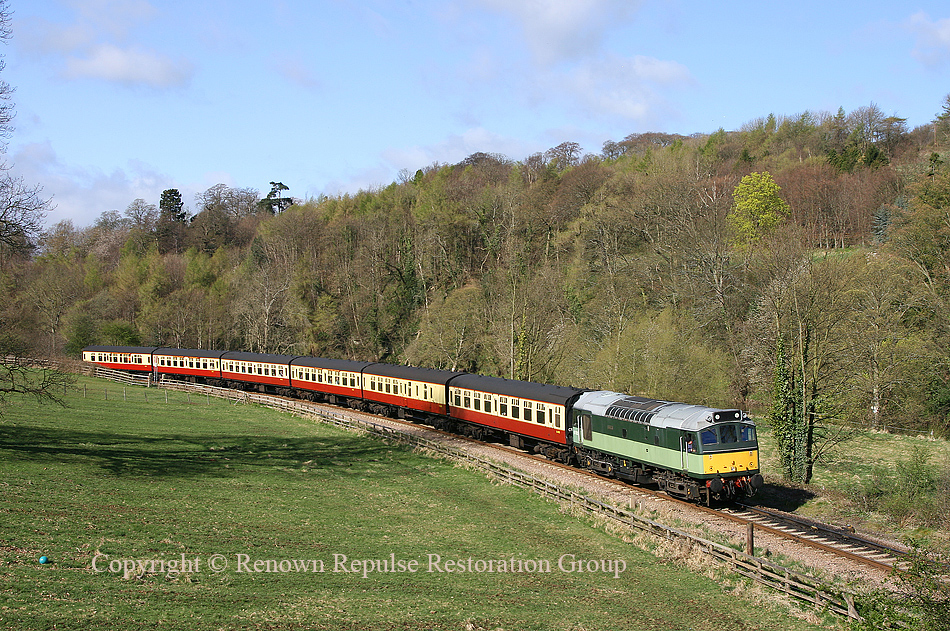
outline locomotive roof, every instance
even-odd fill
[[[239,351],[229,351],[222,354],[220,358],[249,362],[271,363],[280,364],[288,364],[297,357],[293,355],[273,354],[264,354]]]
[[[289,362],[293,365],[344,371],[360,372],[366,367],[372,364],[372,362],[337,359],[309,357],[298,357]]]
[[[459,376],[452,380],[451,386],[513,397],[564,405],[571,399],[579,394],[586,392],[583,389],[507,379],[466,373]]]
[[[124,346],[115,346],[93,345],[82,348],[84,352],[96,352],[119,353],[152,353],[157,347]]]
[[[156,355],[185,357],[220,358],[224,352],[219,350],[197,349],[163,348],[159,348],[154,351]]]
[[[374,363],[364,369],[363,373],[369,375],[377,375],[444,385],[453,378],[466,373],[436,369],[380,363]]]
[[[653,426],[680,429],[688,431],[698,431],[716,423],[731,421],[751,422],[738,410],[728,410],[696,405],[658,400],[606,391],[585,393],[575,405],[575,409],[582,409],[600,416],[649,424]]]

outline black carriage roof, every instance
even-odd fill
[[[250,362],[284,364],[288,364],[297,357],[293,355],[273,354],[264,354],[239,351],[228,351],[221,354],[221,359],[227,359],[239,361]]]
[[[564,404],[574,397],[587,391],[583,389],[507,379],[473,374],[465,374],[453,379],[450,386],[507,396],[558,404]]]
[[[159,348],[155,350],[155,355],[186,357],[213,358],[220,358],[224,352],[219,350],[197,349],[163,348]]]
[[[289,362],[293,365],[343,371],[360,372],[368,366],[372,365],[372,362],[337,359],[306,357],[298,357]]]
[[[368,366],[363,370],[364,374],[390,377],[436,384],[445,385],[452,379],[466,373],[437,369],[388,364],[376,363]]]
[[[97,346],[88,346],[83,348],[83,352],[94,352],[117,353],[151,353],[158,349],[155,347],[125,346],[107,346],[101,345]]]

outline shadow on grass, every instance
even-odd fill
[[[0,460],[81,464],[85,462],[116,475],[183,477],[209,476],[230,477],[252,469],[308,468],[344,472],[352,466],[365,466],[366,462],[391,459],[389,446],[357,437],[289,437],[246,435],[197,435],[180,434],[152,437],[132,434],[91,432],[0,426]]]

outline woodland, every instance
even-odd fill
[[[909,131],[905,119],[887,115],[875,104],[849,112],[769,115],[734,130],[688,136],[641,132],[604,144],[600,155],[586,155],[571,141],[519,160],[478,152],[456,164],[431,164],[378,189],[302,201],[278,181],[264,197],[255,189],[214,185],[187,207],[178,189],[165,190],[158,200],[134,199],[124,211],[105,210],[91,226],[32,224],[0,235],[0,317],[5,351],[32,356],[75,356],[88,343],[242,350],[403,363],[750,410],[769,419],[791,445],[828,424],[947,435],[950,425],[950,94],[931,123]],[[784,462],[787,474],[806,482],[815,455],[809,451]],[[14,200],[6,186],[6,208],[26,194],[38,212],[48,205],[37,186]]]

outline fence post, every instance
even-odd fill
[[[747,527],[746,548],[746,553],[750,556],[754,556],[754,523],[749,523]]]

